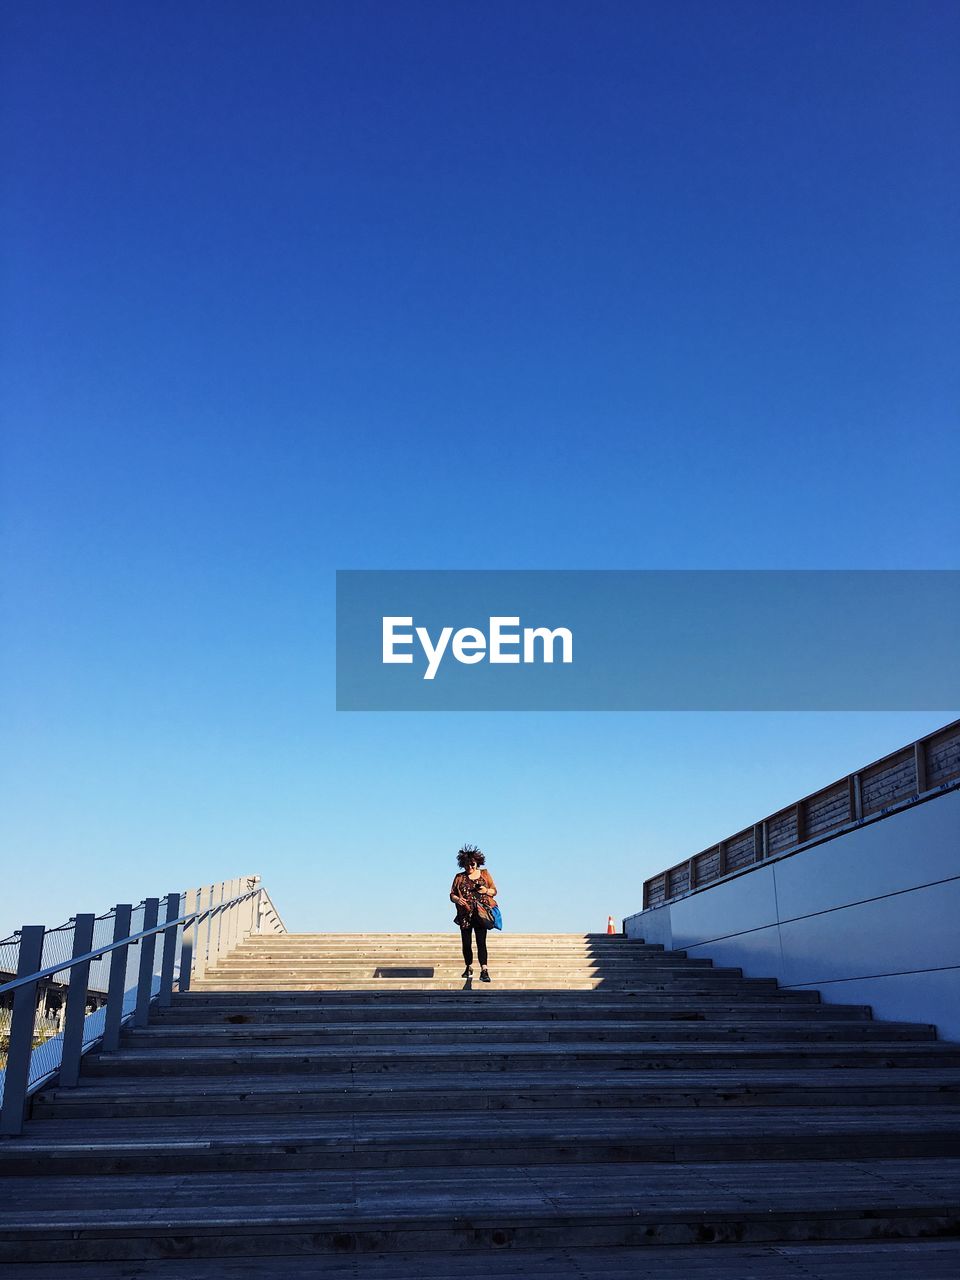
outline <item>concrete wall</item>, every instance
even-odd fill
[[[870,1004],[878,1018],[935,1024],[942,1039],[960,1041],[960,791],[954,790],[784,859],[760,865],[738,877],[625,919],[626,934],[711,959],[718,965],[740,966],[747,976],[776,977],[783,987],[820,989],[824,1002]]]

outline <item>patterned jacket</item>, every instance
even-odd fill
[[[474,915],[478,917],[477,924],[489,924],[492,918],[490,909],[495,905],[496,886],[490,874],[485,868],[481,868],[478,880],[471,880],[467,872],[460,872],[454,878],[450,894],[451,902],[461,897],[471,904],[468,909],[457,902],[456,923],[462,928],[474,922]],[[480,884],[492,891],[487,895],[479,892]]]

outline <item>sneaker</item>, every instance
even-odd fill
[[[461,976],[464,978],[472,977],[472,966],[467,966],[463,972]]]
[[[488,970],[482,967],[480,975],[480,982],[490,982],[491,980]]]

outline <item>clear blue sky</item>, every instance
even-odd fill
[[[639,908],[642,878],[958,714],[338,715],[333,709],[333,576],[335,568],[958,568],[957,417],[960,14],[955,3],[714,3],[215,2],[13,4],[1,14],[3,541],[3,861],[23,881],[3,902],[0,930],[246,871],[260,870],[292,928],[448,929],[453,852],[464,838],[488,848],[509,926],[589,930]]]

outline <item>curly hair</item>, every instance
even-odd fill
[[[478,846],[471,844],[464,844],[458,853],[457,858],[458,865],[464,870],[472,863],[478,866],[483,866],[485,862],[485,856]]]

